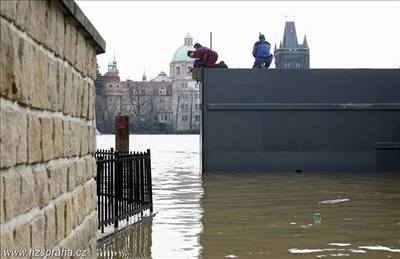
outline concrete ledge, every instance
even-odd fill
[[[74,17],[77,22],[81,25],[88,35],[92,38],[96,45],[96,54],[101,54],[105,52],[106,47],[106,43],[105,41],[94,27],[90,21],[76,3],[72,0],[61,0],[61,2],[64,6],[66,10],[70,13],[72,17]]]
[[[387,110],[400,111],[400,103],[334,103],[211,103],[207,105],[207,110],[214,111],[232,111],[236,110],[241,111],[245,110],[249,111],[266,110],[328,110],[350,110],[363,111],[367,110],[372,111],[389,111]]]

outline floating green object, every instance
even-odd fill
[[[313,216],[314,223],[319,224],[321,223],[321,214],[319,213],[314,213]]]

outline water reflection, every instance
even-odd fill
[[[151,232],[151,254],[144,258],[167,258],[198,258],[200,254],[199,236],[203,229],[201,221],[203,211],[200,202],[203,192],[201,175],[199,171],[199,135],[130,135],[130,146],[132,151],[151,149],[153,192],[154,210],[158,214],[152,219]],[[125,248],[127,241],[122,238],[113,241],[115,247],[123,249],[126,253],[120,258],[136,258],[141,256],[135,252]],[[97,148],[109,148],[114,146],[114,135],[102,135],[97,137]]]
[[[199,137],[178,135],[141,135],[130,137],[132,150],[144,150],[150,147],[152,155],[154,211],[159,213],[148,223],[141,227],[146,229],[122,236],[109,243],[104,249],[123,251],[123,256],[106,258],[201,258],[272,258],[276,259],[297,258],[330,258],[339,257],[372,259],[381,258],[400,258],[400,173],[351,174],[301,173],[257,174],[253,173],[241,174],[236,173],[228,174],[209,173],[202,176],[199,172]],[[98,136],[98,148],[108,148],[113,145],[114,136]]]
[[[326,257],[375,258],[398,257],[400,253],[400,185],[399,175],[382,173],[370,175],[364,174],[299,174],[286,173],[282,174],[208,174],[203,177],[204,196],[202,203],[204,214],[202,220],[204,227],[200,240],[202,247],[201,258],[322,258]],[[322,223],[314,222],[314,213],[320,213]]]
[[[116,235],[115,237],[108,240],[105,243],[98,247],[98,254],[97,258],[111,259],[112,258],[151,258],[152,236],[152,231],[153,217],[146,217],[143,221],[128,228],[123,230],[120,234]]]

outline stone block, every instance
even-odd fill
[[[78,197],[78,208],[77,210],[79,214],[78,219],[78,223],[79,225],[86,216],[87,214],[87,207],[86,200],[87,202],[86,191],[86,185],[85,188],[84,188],[79,192]]]
[[[47,76],[48,74],[47,83],[47,90],[49,98],[50,108],[53,111],[57,111],[59,104],[59,97],[58,93],[57,76],[58,62],[52,58],[48,58],[47,67]]]
[[[2,106],[0,108],[1,117],[0,130],[0,149],[8,152],[2,152],[0,162],[1,168],[11,167],[17,164],[25,163],[27,160],[27,118],[26,114],[17,111],[7,110]]]
[[[32,106],[36,108],[41,109],[50,110],[50,103],[48,93],[48,64],[48,59],[46,55],[40,49],[33,47],[33,54],[35,62],[34,71],[34,91],[31,92],[31,98]]]
[[[5,189],[3,179],[3,178],[0,174],[0,224],[3,224],[5,221],[5,205],[4,201],[5,193]]]
[[[97,62],[95,49],[93,45],[90,45],[90,48],[89,46],[87,47],[88,59],[88,74],[91,79],[96,80]]]
[[[54,144],[54,157],[57,158],[64,156],[64,132],[63,123],[62,119],[58,118],[54,118],[53,120],[54,130],[54,140],[53,138]]]
[[[78,115],[77,114],[77,110],[78,106],[77,102],[78,98],[78,92],[79,82],[81,77],[78,74],[74,73],[73,73],[72,77],[72,81],[71,98],[71,114],[74,116]]]
[[[30,224],[28,221],[27,223],[23,223],[15,227],[14,232],[15,240],[14,238],[15,246],[19,249],[29,249],[31,246],[31,241]]]
[[[18,101],[23,104],[29,106],[31,105],[31,98],[34,87],[33,83],[34,81],[34,74],[35,66],[33,60],[34,55],[33,52],[33,46],[27,41],[22,38],[18,38],[18,40],[16,43],[17,50],[14,54],[14,68],[15,82],[19,93],[18,97]]]
[[[48,175],[46,170],[43,166],[42,168],[34,168],[33,171],[34,180],[35,186],[34,191],[35,189],[35,196],[37,200],[38,206],[41,208],[45,207],[48,203],[50,199],[49,192],[49,184]]]
[[[56,243],[56,224],[55,207],[54,205],[50,205],[44,210],[45,222],[45,232],[44,230],[45,236],[44,234],[45,240],[45,249],[49,249],[53,248]]]
[[[56,242],[58,243],[65,238],[65,202],[64,200],[60,200],[55,204],[56,214]]]
[[[24,30],[29,27],[31,23],[30,10],[30,5],[29,1],[18,1],[17,6],[16,22],[15,20],[16,25]]]
[[[17,2],[15,1],[2,1],[0,7],[0,11],[1,15],[5,16],[6,18],[10,20],[14,20],[16,19],[17,11],[17,6],[16,8]]]
[[[85,66],[86,52],[87,52],[86,48],[86,40],[84,35],[80,32],[77,33],[76,57],[76,61],[75,66],[79,72],[83,74],[84,75],[86,74],[85,70]]]
[[[97,187],[96,186],[96,182],[94,181],[90,181],[85,187],[85,195],[86,199],[85,203],[86,209],[86,215],[89,215],[96,207],[97,201],[97,197],[95,196],[93,196],[93,186]]]
[[[59,186],[60,194],[66,193],[67,192],[68,172],[68,167],[66,166],[64,166],[60,169],[59,174]]]
[[[72,17],[69,17],[64,20],[65,24],[64,45],[64,57],[73,67],[76,61],[76,42],[77,32],[73,24]]]
[[[55,25],[56,23],[55,40],[55,49],[56,55],[62,58],[64,57],[64,36],[65,30],[64,17],[64,13],[61,11],[57,10],[56,13],[56,20]],[[54,4],[54,1],[52,1],[52,4]]]
[[[57,76],[56,80],[57,92],[57,107],[56,111],[60,111],[62,112],[64,108],[65,90],[65,79],[66,69],[63,62],[57,62]]]
[[[30,168],[20,169],[19,172],[21,181],[20,196],[20,200],[18,205],[19,209],[19,214],[22,214],[37,206],[37,199],[35,195],[35,181],[32,173],[32,169]]]
[[[28,114],[28,133],[29,131],[28,138],[28,163],[33,163],[42,161],[41,140],[41,126],[39,117],[30,114],[29,116]]]
[[[55,52],[56,50],[55,44],[56,42],[56,25],[57,27],[56,18],[56,13],[59,12],[59,11],[55,5],[50,1],[45,1],[47,2],[46,11],[46,15],[45,20],[46,28],[45,33],[46,31],[46,36],[44,40],[44,45],[48,47],[51,50]]]
[[[66,67],[65,70],[65,78],[64,105],[64,109],[63,109],[65,114],[70,115],[72,114],[72,101],[73,81],[73,75],[72,70],[70,67]]]
[[[81,219],[81,214],[79,206],[79,192],[73,194],[72,199],[74,209],[73,213],[74,212],[75,223],[74,227],[78,227],[76,226],[80,225],[82,218]],[[82,189],[81,187],[78,189]]]
[[[72,137],[73,139],[71,125],[70,121],[64,120],[63,123],[64,145],[64,156],[67,157],[73,156],[72,155]]]
[[[86,168],[86,164],[84,159],[80,159],[80,160],[76,162],[76,169],[77,167],[76,176],[76,185],[82,185],[85,181]]]
[[[82,77],[80,76],[78,77],[77,88],[77,101],[76,112],[75,116],[78,117],[80,117],[82,112],[82,103],[84,87],[84,82]]]
[[[88,129],[86,125],[80,125],[80,152],[81,156],[86,155],[88,152]]]
[[[13,229],[9,229],[5,230],[2,228],[0,228],[0,238],[1,250],[7,250],[16,249],[17,247],[15,246],[14,239],[14,231]]]
[[[89,153],[93,154],[96,150],[96,136],[95,127],[93,126],[88,126],[89,130],[89,137],[88,135],[89,143]]]
[[[38,217],[34,218],[31,222],[31,226],[32,244],[32,249],[44,249],[45,245],[45,216],[41,214]]]
[[[47,118],[40,118],[41,126],[41,138],[42,136],[41,146],[43,161],[48,161],[54,158],[54,149],[53,136],[54,132],[53,131],[54,128],[53,123],[53,118],[49,118],[45,117]]]
[[[19,93],[15,80],[16,76],[14,73],[14,61],[15,63],[14,54],[16,52],[15,45],[15,35],[11,31],[8,25],[9,24],[2,19],[0,21],[1,31],[0,44],[0,48],[1,60],[0,58],[1,66],[1,75],[0,79],[1,79],[0,95],[5,97],[11,100],[17,100]],[[3,7],[3,3],[1,6]]]
[[[71,122],[71,126],[73,139],[71,140],[72,142],[72,153],[75,157],[76,156],[80,155],[81,139],[80,133],[81,134],[80,128],[81,130],[80,123],[75,122]]]
[[[26,28],[31,36],[39,42],[45,42],[47,34],[46,31],[46,19],[47,5],[47,1],[31,1],[29,2],[30,6],[30,27]]]
[[[89,84],[89,90],[88,107],[88,118],[89,120],[93,120],[94,116],[95,102],[95,96],[94,85]]]
[[[15,169],[12,169],[9,173],[2,175],[4,187],[4,204],[5,216],[5,220],[8,221],[14,217],[15,216],[19,214],[19,202],[21,199],[20,195],[21,185],[21,181],[20,176]]]
[[[84,81],[83,88],[82,100],[81,105],[82,103],[81,112],[80,116],[84,118],[87,118],[88,116],[88,111],[89,93],[89,83],[86,81]]]
[[[62,192],[63,190],[65,193],[66,188],[67,176],[67,168],[59,165],[55,165],[57,166],[51,166],[47,168],[48,181],[49,193],[50,199],[53,199],[59,196]]]
[[[75,228],[76,224],[76,219],[75,214],[74,205],[72,197],[68,197],[65,201],[65,235],[67,236]]]
[[[68,166],[67,181],[67,190],[70,192],[74,190],[76,186],[76,171],[77,173],[76,162],[72,163]]]

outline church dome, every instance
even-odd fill
[[[187,52],[190,50],[194,50],[193,45],[193,39],[188,33],[184,39],[184,45],[183,45],[177,49],[173,55],[171,63],[172,62],[192,62],[195,60],[187,56]]]

